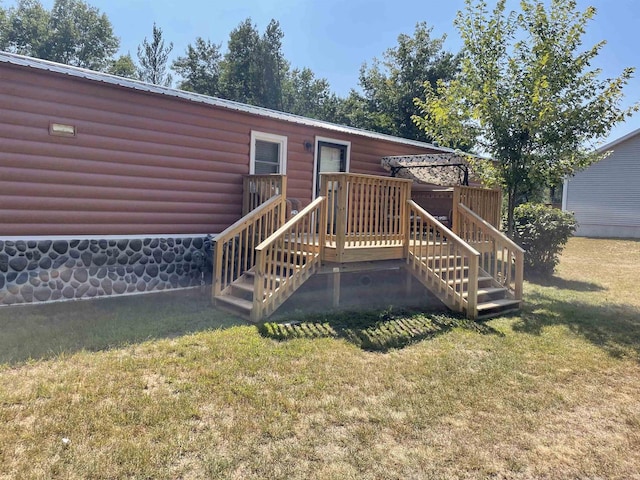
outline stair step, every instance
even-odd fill
[[[460,278],[456,279],[450,280],[446,283],[450,284],[457,284],[464,283],[464,284],[468,283],[469,278],[465,278],[459,279]],[[483,277],[478,277],[478,283],[484,282],[493,280],[492,279],[492,277],[488,276],[487,277],[481,276]]]
[[[241,290],[244,292],[249,293],[253,293],[254,289],[254,285],[253,282],[249,283],[250,282],[244,282],[240,281],[242,282],[236,282],[232,284],[232,287],[236,289]]]
[[[222,304],[222,306],[229,306],[238,310],[247,315],[250,314],[253,307],[253,302],[244,299],[229,295],[223,295],[215,298],[217,304]]]
[[[503,293],[507,291],[507,289],[503,287],[490,287],[488,288],[479,288],[477,292],[478,297],[479,296],[486,295],[491,295],[499,293]],[[463,293],[463,297],[467,297],[468,296],[468,292]]]
[[[478,312],[482,312],[499,308],[503,309],[509,307],[515,307],[519,306],[520,302],[519,300],[507,299],[497,299],[486,302],[480,303],[477,305]]]

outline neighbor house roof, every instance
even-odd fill
[[[639,129],[634,130],[629,133],[618,138],[598,148],[597,151],[602,153],[607,151],[611,149],[621,143],[639,134],[640,134],[640,127]]]
[[[438,146],[428,143],[383,134],[309,118],[223,99],[152,84],[77,67],[0,51],[0,62],[45,71],[51,72],[136,90],[173,97],[189,101],[260,116],[333,131],[424,148],[428,148],[445,153],[454,153],[455,150]]]

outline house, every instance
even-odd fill
[[[600,148],[599,153],[611,152],[607,157],[564,181],[563,187],[562,210],[573,212],[579,224],[576,236],[601,237],[640,238],[640,128],[615,140]]]
[[[283,226],[289,211],[313,212],[308,227],[327,214],[336,226],[315,231],[339,235],[333,246],[317,245],[313,248],[328,254],[327,261],[381,260],[381,250],[345,250],[342,209],[375,212],[376,217],[359,218],[359,228],[378,228],[376,240],[395,245],[386,257],[406,261],[409,218],[405,216],[411,181],[388,179],[381,157],[455,153],[434,145],[361,130],[18,55],[0,52],[0,305],[129,294],[202,285],[205,279],[208,242],[212,236],[217,250],[214,289],[242,263],[234,282],[257,266],[246,265],[247,252],[260,246],[254,243],[235,248],[248,227],[263,240]],[[460,306],[468,304],[460,279],[442,278],[444,290],[453,291]],[[371,197],[349,195],[349,201],[330,186],[370,192]],[[282,282],[284,266],[273,269],[274,282]],[[233,253],[245,255],[225,267]],[[382,224],[395,226],[393,232],[380,230]],[[300,246],[288,255],[302,258]],[[418,221],[419,214],[411,214],[411,221]],[[441,232],[433,224],[428,232]],[[282,251],[273,254],[282,260]]]

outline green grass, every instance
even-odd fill
[[[398,310],[373,313],[297,317],[287,324],[244,325],[213,310],[194,293],[184,298],[160,295],[124,299],[125,303],[75,302],[65,314],[60,303],[43,310],[28,308],[0,310],[2,363],[0,377],[0,478],[312,478],[316,479],[461,478],[638,478],[640,451],[640,299],[635,292],[640,261],[640,242],[572,239],[563,257],[556,277],[546,284],[525,284],[526,306],[522,314],[475,325],[457,317]]]
[[[50,358],[63,353],[68,354],[81,350],[98,351],[152,339],[181,336],[188,333],[243,324],[240,320],[211,309],[208,297],[197,289],[136,296],[129,296],[88,301],[63,302],[32,306],[19,306],[0,309],[0,364],[20,362],[30,359],[41,359]]]

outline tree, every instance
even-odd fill
[[[385,51],[382,62],[375,58],[370,66],[365,63],[360,69],[359,84],[362,90],[362,94],[352,91],[350,95],[350,102],[355,109],[353,121],[360,117],[360,122],[357,126],[401,137],[425,141],[430,139],[423,129],[418,128],[411,119],[418,111],[413,99],[423,95],[425,81],[434,86],[439,79],[448,80],[454,76],[458,67],[458,56],[443,50],[445,36],[438,38],[431,38],[432,28],[428,28],[424,21],[416,24],[413,36],[402,34],[398,36],[396,46]],[[367,114],[362,118],[363,111]]]
[[[5,35],[5,42],[7,50],[12,52],[44,59],[49,59],[50,41],[50,13],[42,5],[39,0],[20,0],[14,8],[10,8],[6,14],[5,24],[7,29]]]
[[[329,121],[335,121],[339,104],[339,100],[335,94],[331,92],[330,86],[327,80],[323,78],[319,79],[315,77],[314,73],[308,68],[298,69],[297,68],[290,71],[284,80],[284,84],[282,88],[283,94],[283,102],[282,107],[283,111],[294,114]]]
[[[521,12],[505,13],[505,0],[500,0],[490,15],[485,1],[466,0],[466,9],[458,14],[455,24],[464,42],[461,70],[452,81],[439,81],[435,89],[426,83],[426,100],[417,101],[422,115],[414,117],[417,125],[443,145],[452,145],[462,141],[472,141],[478,151],[491,155],[495,162],[480,162],[475,166],[485,178],[493,178],[507,193],[507,218],[508,234],[513,234],[513,212],[520,199],[542,187],[558,183],[563,176],[572,174],[599,159],[593,152],[596,142],[605,137],[614,125],[636,110],[637,106],[626,109],[620,107],[624,87],[633,75],[633,68],[627,68],[615,79],[601,79],[600,69],[590,67],[606,42],[601,42],[588,49],[582,49],[582,38],[587,24],[597,12],[591,6],[583,12],[577,12],[575,0],[552,0],[548,8],[542,0],[521,0]]]
[[[97,9],[80,0],[56,0],[51,11],[47,11],[38,0],[20,0],[15,8],[10,9],[6,14],[4,40],[5,48],[18,53],[100,71],[106,71],[110,65],[112,57],[118,49],[119,39],[114,35],[112,26],[107,16]]]
[[[282,41],[284,34],[280,28],[279,22],[272,19],[268,25],[262,38],[260,45],[260,52],[262,61],[263,81],[263,104],[268,107],[282,110],[282,89],[284,78],[287,74],[289,67],[282,52]]]
[[[216,96],[220,94],[220,67],[221,55],[219,46],[201,38],[197,37],[194,45],[188,44],[185,56],[179,57],[174,61],[171,68],[183,78],[178,87],[185,90],[212,96]]]
[[[106,14],[80,0],[56,0],[51,11],[49,59],[62,63],[78,66],[94,70],[103,71],[109,67],[111,58],[119,48],[119,39],[114,35],[112,26]]]
[[[172,76],[167,71],[167,64],[169,56],[173,48],[173,43],[171,42],[165,47],[164,39],[162,37],[162,29],[154,23],[152,31],[152,40],[150,44],[145,36],[141,45],[139,45],[137,54],[139,62],[138,73],[139,79],[146,82],[169,87],[172,82]]]
[[[122,77],[134,79],[138,79],[137,68],[129,52],[125,55],[122,55],[112,62],[108,70],[110,74]]]
[[[7,32],[8,28],[8,24],[7,11],[0,6],[0,50],[7,50],[8,46]]]
[[[277,21],[272,19],[262,37],[249,17],[230,33],[227,49],[221,64],[221,90],[224,97],[232,100],[268,108],[282,109],[282,86],[289,67],[281,51],[281,42],[283,34]]]

